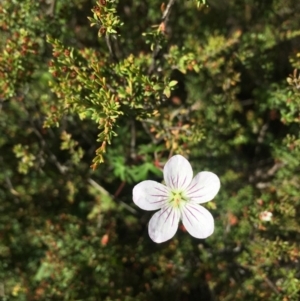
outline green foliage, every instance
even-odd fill
[[[259,300],[298,301],[300,297],[300,230],[299,214],[300,210],[300,49],[300,5],[292,0],[257,1],[172,1],[166,3],[156,0],[141,1],[87,0],[16,1],[4,0],[0,4],[0,148],[0,299],[5,300],[204,300]],[[162,169],[167,159],[176,152],[189,157],[195,171],[210,170],[221,177],[221,190],[215,200],[207,204],[215,218],[216,232],[204,242],[189,236],[181,225],[174,239],[161,245],[154,244],[147,235],[147,223],[152,213],[139,211],[132,203],[132,187],[145,179],[162,180]],[[270,222],[263,218],[265,212],[273,213]]]

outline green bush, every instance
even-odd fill
[[[300,221],[300,74],[300,2],[295,0],[261,1],[257,0],[201,1],[162,1],[68,0],[1,0],[0,5],[0,147],[0,297],[4,300],[126,300],[199,300],[203,301],[256,300],[300,301]],[[139,210],[132,202],[132,187],[145,179],[162,180],[161,170],[168,158],[177,153],[189,158],[195,172],[210,170],[221,178],[221,189],[215,200],[207,204],[215,219],[215,233],[205,241],[189,237],[182,226],[172,240],[158,245],[151,241],[147,232],[147,224],[152,213]]]

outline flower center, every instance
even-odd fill
[[[187,203],[187,198],[184,193],[183,191],[177,190],[173,190],[170,192],[169,199],[169,204],[175,208],[180,208],[186,201]]]

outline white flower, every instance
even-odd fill
[[[133,200],[136,205],[142,209],[150,211],[160,209],[160,211],[156,212],[150,220],[148,229],[150,238],[157,243],[162,243],[172,238],[175,234],[178,228],[178,224],[181,219],[186,229],[193,237],[200,238],[206,238],[212,234],[214,230],[214,219],[210,212],[199,204],[207,202],[213,199],[220,189],[220,181],[217,175],[211,172],[204,171],[199,173],[193,178],[193,172],[189,161],[180,155],[175,155],[166,163],[163,172],[166,186],[157,182],[149,180],[144,181],[136,185],[133,190]]]
[[[264,212],[261,212],[259,216],[262,221],[266,221],[268,222],[272,220],[272,218],[273,214],[271,212],[267,211],[262,211]]]

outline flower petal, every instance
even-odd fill
[[[148,230],[150,238],[155,242],[157,243],[161,243],[166,241],[172,238],[175,234],[178,228],[178,225],[180,217],[180,211],[177,209],[172,208],[174,207],[165,206],[159,211],[155,213],[152,217],[149,222]]]
[[[133,189],[133,200],[136,205],[142,209],[150,211],[159,209],[163,207],[167,201],[169,190],[167,187],[157,182],[149,180],[140,183],[136,185]]]
[[[218,176],[211,172],[204,171],[197,174],[187,189],[186,193],[191,202],[199,204],[207,202],[211,200],[215,197],[218,192],[220,188],[220,181],[218,177]]]
[[[184,156],[178,155],[174,155],[176,156],[171,157],[165,165],[163,173],[164,173],[164,179],[167,186],[171,188],[180,188],[184,189],[188,187],[191,182],[193,177],[193,173],[192,168],[188,160],[183,157]]]
[[[194,237],[202,239],[206,238],[211,235],[214,231],[214,221],[213,217],[209,211],[203,207],[197,204],[187,203],[182,210],[182,220],[183,224],[188,232]]]

